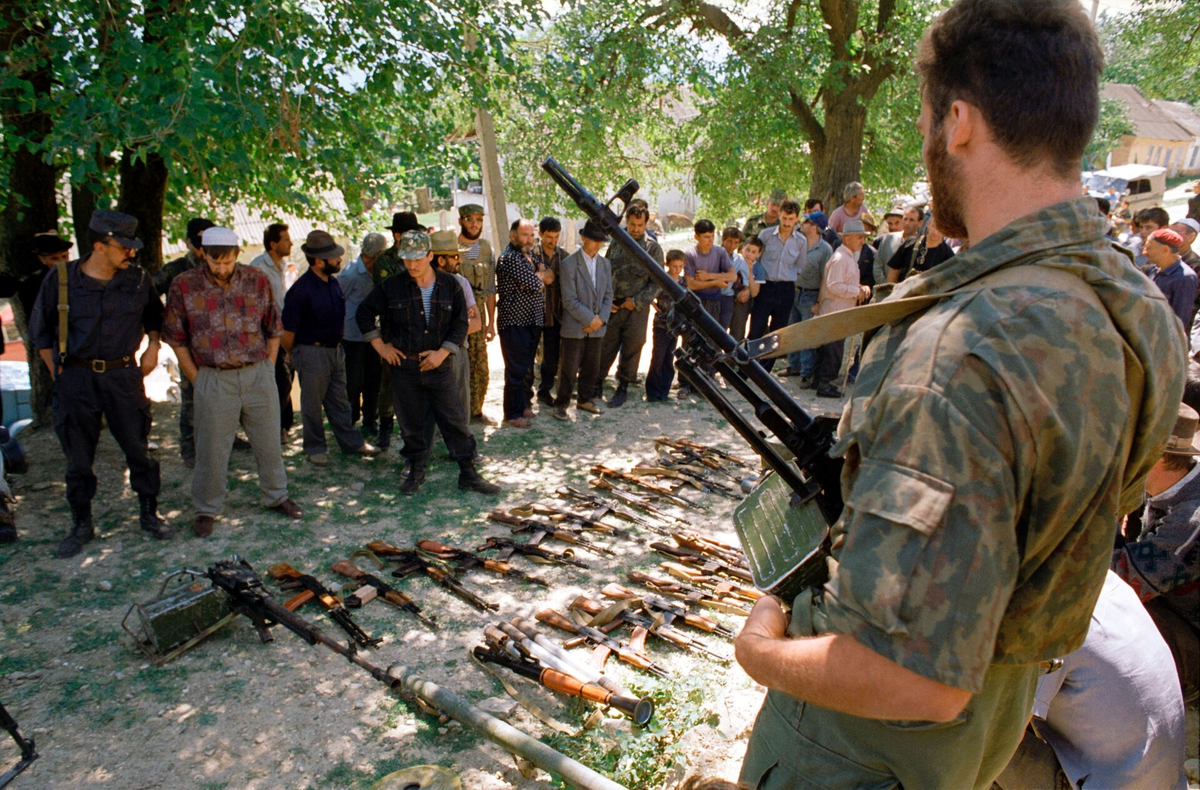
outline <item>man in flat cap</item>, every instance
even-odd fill
[[[377,285],[396,273],[404,271],[404,263],[399,253],[400,241],[404,233],[421,229],[415,212],[394,212],[392,223],[389,229],[393,239],[393,245],[378,256],[372,274],[373,283]],[[377,419],[379,428],[376,443],[379,448],[385,450],[390,446],[394,425],[394,418],[391,376],[381,372],[379,392],[377,398]]]
[[[369,444],[353,426],[348,398],[344,354],[341,345],[347,303],[335,275],[340,269],[345,250],[324,230],[312,230],[301,247],[309,266],[308,271],[298,279],[288,291],[282,313],[283,332],[281,346],[300,378],[304,452],[313,465],[323,467],[329,464],[323,418],[327,416],[337,442],[344,455],[378,456],[381,451]]]
[[[496,262],[491,244],[482,237],[484,218],[484,208],[478,204],[465,204],[459,207],[459,219],[460,231],[458,239],[462,254],[461,272],[471,285],[480,308],[480,314],[483,326],[482,342],[472,343],[468,353],[471,375],[471,406],[469,416],[472,422],[490,423],[482,412],[490,376],[487,354],[487,344],[497,335],[496,316],[497,297],[496,276]]]
[[[422,231],[408,231],[402,237],[398,250],[406,269],[377,285],[356,312],[359,328],[389,368],[396,415],[403,440],[402,455],[409,464],[400,492],[406,495],[416,494],[425,480],[425,469],[430,450],[426,443],[425,426],[427,413],[431,411],[451,457],[460,466],[459,488],[490,494],[498,493],[500,488],[484,479],[475,467],[476,441],[470,433],[449,357],[462,351],[469,324],[465,295],[453,275],[433,269],[430,236]]]
[[[241,247],[234,231],[216,226],[202,233],[202,251],[207,266],[184,273],[175,279],[168,294],[163,336],[177,354],[182,372],[194,384],[197,451],[192,493],[196,514],[192,532],[199,537],[210,537],[225,497],[230,455],[239,421],[245,429],[255,456],[265,506],[296,520],[304,514],[289,497],[281,450],[275,366],[282,328],[270,280],[260,269],[236,263]]]
[[[102,210],[93,212],[86,236],[91,250],[79,261],[59,264],[45,276],[29,323],[34,345],[55,380],[54,426],[67,460],[67,498],[72,510],[72,525],[66,538],[57,546],[56,557],[74,557],[95,534],[90,505],[98,487],[92,466],[103,421],[126,456],[131,487],[138,493],[141,528],[155,539],[168,539],[174,532],[156,512],[160,484],[159,462],[149,454],[150,404],[144,392],[143,378],[157,366],[163,309],[148,272],[132,263],[143,242],[136,238],[137,219],[123,213]],[[150,338],[148,346],[140,361],[135,357],[144,333]]]
[[[364,237],[358,257],[336,275],[346,301],[342,346],[344,350],[348,393],[352,423],[357,423],[361,415],[363,433],[373,438],[378,432],[378,397],[381,384],[382,367],[378,356],[365,340],[357,325],[356,314],[358,307],[374,287],[373,275],[378,257],[388,246],[383,233],[371,232]]]
[[[561,262],[559,279],[563,309],[561,331],[561,371],[553,416],[560,421],[568,421],[567,411],[578,377],[577,410],[599,415],[604,411],[598,403],[598,391],[602,375],[601,362],[604,340],[614,305],[613,273],[609,261],[599,253],[608,236],[598,224],[588,220],[581,232],[581,247]]]
[[[747,238],[758,235],[765,229],[779,225],[782,204],[787,200],[787,193],[782,189],[773,189],[768,198],[766,212],[762,214],[751,216],[746,222],[743,228],[743,232]]]

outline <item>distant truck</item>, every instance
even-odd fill
[[[1085,182],[1091,196],[1108,198],[1110,185],[1128,202],[1131,210],[1134,214],[1143,209],[1161,205],[1166,191],[1166,168],[1158,166],[1128,164],[1092,172]],[[1114,204],[1113,211],[1119,207]]]

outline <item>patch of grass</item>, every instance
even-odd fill
[[[12,574],[5,576],[8,581],[3,592],[0,596],[0,603],[8,605],[16,605],[24,603],[35,597],[50,592],[56,592],[61,586],[62,576],[43,567],[34,567],[32,577],[20,578]]]
[[[94,625],[89,625],[82,629],[78,629],[72,632],[72,642],[73,652],[78,653],[90,652],[117,641],[120,634],[116,629]]]

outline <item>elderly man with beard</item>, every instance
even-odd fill
[[[229,459],[239,421],[244,428],[256,460],[263,505],[295,520],[304,514],[289,497],[281,447],[278,394],[275,381],[276,358],[283,330],[268,276],[258,268],[238,265],[239,239],[231,229],[216,227],[203,231],[202,250],[206,266],[186,272],[175,279],[168,294],[162,335],[177,355],[181,371],[193,385],[195,396],[196,462],[191,492],[196,513],[192,531],[198,537],[210,537],[226,494]]]
[[[532,392],[530,376],[544,322],[545,290],[556,278],[551,269],[540,269],[532,256],[536,226],[528,219],[516,219],[510,229],[510,242],[501,255],[496,266],[496,279],[499,296],[496,318],[505,365],[504,408],[504,425],[523,429],[531,427],[533,414],[531,406]]]
[[[840,312],[846,336],[875,328],[843,411],[833,454],[846,462],[839,482],[846,506],[832,528],[829,579],[796,595],[789,613],[770,595],[757,603],[736,643],[737,659],[749,676],[770,689],[749,741],[740,786],[772,790],[818,785],[824,788],[988,789],[1021,742],[1042,664],[1082,646],[1107,571],[1117,521],[1142,501],[1144,479],[1166,445],[1183,391],[1186,338],[1164,298],[1109,240],[1093,199],[1079,196],[1079,165],[1100,113],[1099,80],[1104,61],[1094,27],[1077,0],[959,0],[938,16],[922,38],[916,63],[922,90],[923,154],[940,225],[947,235],[972,241],[969,251],[895,287],[888,299],[911,312],[882,326],[869,308]]]
[[[495,424],[482,413],[490,376],[487,345],[497,335],[496,314],[497,308],[496,263],[491,245],[482,235],[485,214],[483,207],[477,204],[466,204],[459,207],[460,232],[457,240],[462,251],[461,273],[471,285],[478,305],[484,334],[469,346],[471,404],[468,416],[472,422]]]
[[[66,494],[72,513],[72,527],[54,554],[61,559],[75,556],[94,537],[91,504],[98,487],[93,465],[102,425],[106,424],[126,457],[130,485],[139,497],[141,528],[154,539],[168,539],[174,532],[157,514],[157,498],[160,488],[160,463],[149,454],[150,407],[142,380],[157,366],[163,310],[149,274],[132,261],[143,242],[136,238],[137,219],[116,211],[97,211],[92,214],[86,236],[90,249],[79,261],[58,263],[44,278],[30,320],[31,341],[55,380],[53,425],[66,459]],[[136,355],[144,334],[150,339],[140,362]]]
[[[323,467],[329,464],[323,418],[327,416],[337,442],[344,455],[378,456],[382,451],[366,442],[361,434],[354,429],[348,397],[344,350],[342,346],[346,309],[346,299],[335,276],[340,269],[344,250],[326,231],[312,230],[301,248],[310,267],[287,292],[282,313],[283,333],[280,346],[300,378],[304,453],[314,466]]]

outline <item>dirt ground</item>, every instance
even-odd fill
[[[456,769],[469,789],[557,787],[544,772],[526,780],[507,753],[472,732],[421,713],[343,660],[278,628],[275,642],[263,645],[244,617],[164,668],[153,668],[119,627],[130,605],[153,598],[165,573],[239,554],[264,574],[270,564],[286,561],[336,587],[342,580],[328,566],[374,538],[406,546],[425,536],[468,548],[508,529],[485,520],[490,508],[554,501],[553,490],[564,483],[586,490],[589,465],[600,462],[623,470],[655,456],[652,437],[665,433],[714,444],[749,458],[749,449],[705,402],[646,404],[638,387],[626,406],[564,426],[544,414],[528,432],[476,427],[485,473],[506,488],[497,499],[458,491],[457,469],[439,445],[427,485],[415,499],[400,496],[399,436],[386,456],[368,461],[331,454],[331,466],[319,470],[305,461],[297,427],[285,451],[291,494],[307,514],[295,523],[261,507],[251,452],[233,452],[229,496],[212,539],[191,536],[190,473],[178,458],[177,405],[156,402],[152,434],[162,465],[161,511],[179,530],[169,542],[151,542],[138,530],[136,497],[128,488],[123,457],[108,434],[101,441],[96,466],[100,483],[93,510],[100,537],[69,561],[51,557],[69,522],[60,449],[51,430],[22,434],[31,470],[14,482],[21,542],[0,549],[1,699],[36,742],[41,756],[19,781],[20,788],[359,788],[405,766],[432,762]],[[738,668],[650,643],[648,651],[676,677],[667,682],[611,661],[609,673],[658,704],[653,726],[636,730],[617,717],[576,738],[556,734],[513,705],[497,682],[475,665],[468,650],[480,642],[488,617],[420,578],[396,582],[443,626],[434,633],[383,602],[369,604],[355,615],[365,629],[386,641],[373,654],[380,664],[401,663],[474,702],[510,713],[513,723],[630,787],[670,787],[694,772],[734,779],[762,693]],[[657,536],[643,531],[633,540],[599,539],[619,554],[616,558],[587,557],[591,570],[536,566],[518,557],[513,564],[551,580],[552,590],[472,571],[465,581],[511,617],[565,606],[581,593],[600,600],[600,588],[632,569],[655,570],[659,558],[645,546]],[[730,500],[695,492],[700,509],[673,511],[713,535],[733,540]],[[542,697],[553,714],[578,727],[595,706]],[[494,370],[486,410],[498,417],[501,371]],[[708,645],[732,656],[730,641],[706,636]],[[301,613],[339,634],[317,611],[306,606]],[[738,630],[740,617],[716,613],[715,618]],[[0,771],[10,757],[0,745]]]

